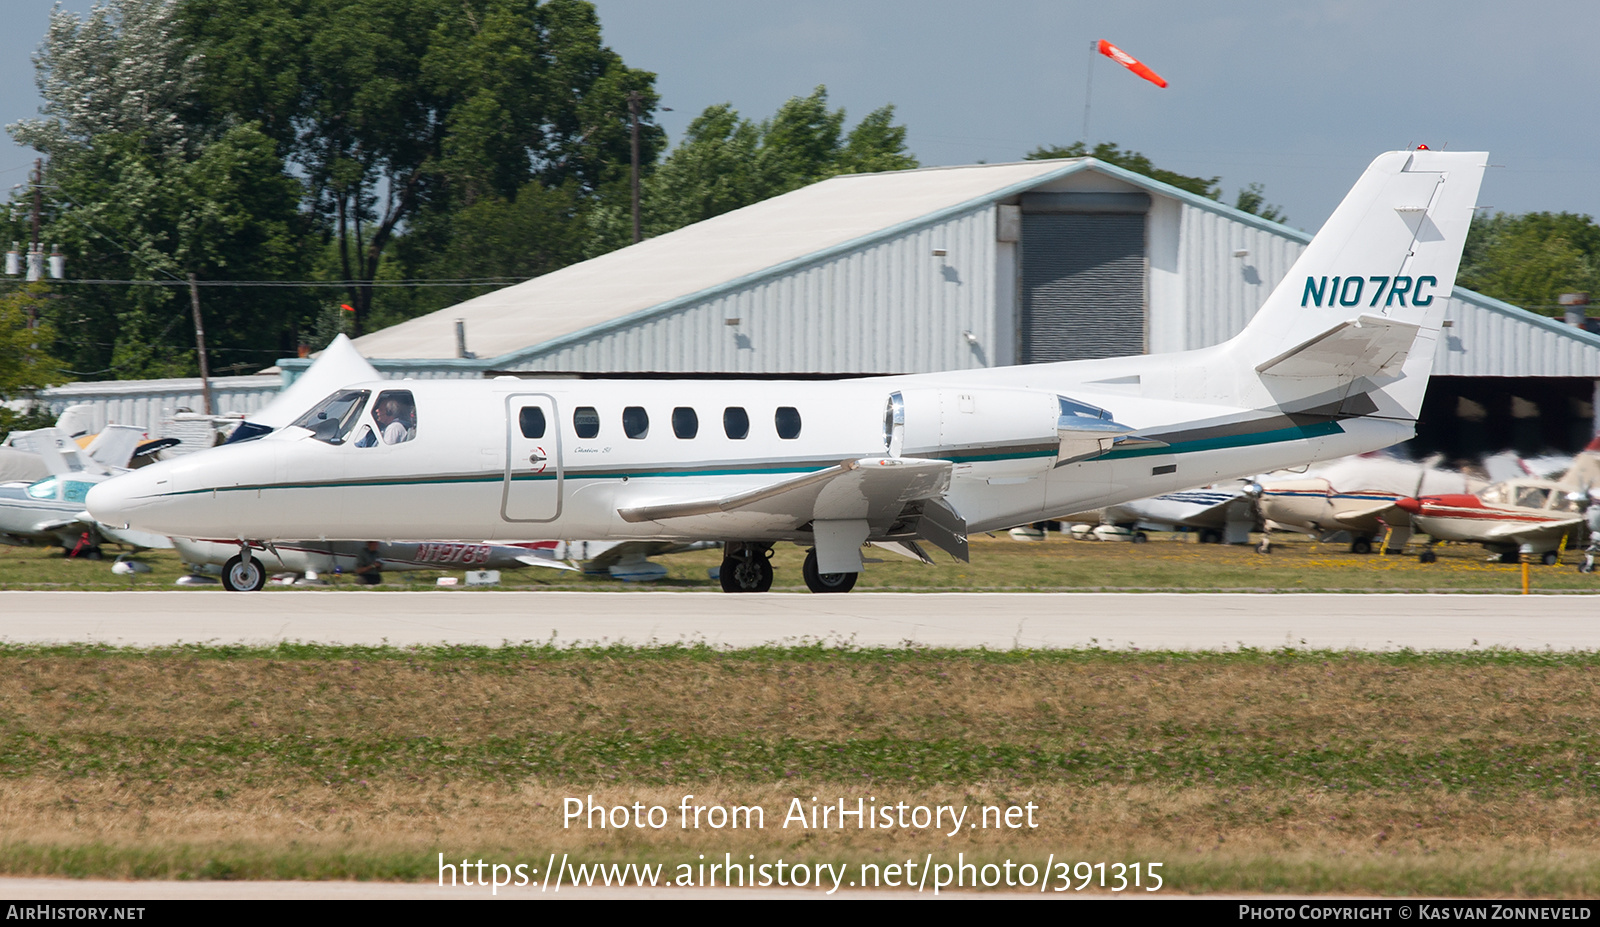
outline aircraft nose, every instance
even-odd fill
[[[97,521],[116,527],[129,527],[132,513],[138,508],[141,497],[147,495],[150,487],[141,484],[148,483],[137,473],[128,473],[99,483],[92,487],[86,497],[86,506],[91,516]]]
[[[1408,497],[1404,497],[1396,500],[1395,505],[1405,511],[1412,514],[1417,514],[1421,512],[1422,505],[1419,499]]]

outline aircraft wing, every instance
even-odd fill
[[[1366,508],[1336,513],[1333,518],[1344,527],[1371,532],[1380,528],[1397,513],[1405,512],[1392,502],[1386,502]]]
[[[1564,535],[1575,535],[1582,536],[1584,532],[1584,520],[1581,516],[1558,521],[1535,523],[1508,523],[1491,527],[1485,534],[1484,541],[1508,541],[1520,543],[1537,543],[1543,541],[1557,541]]]
[[[898,519],[908,504],[941,496],[949,487],[953,465],[950,461],[891,458],[861,458],[731,495],[705,499],[650,504],[618,509],[621,518],[631,523],[691,518],[704,519],[737,538],[740,528],[793,530],[816,520],[866,520],[875,533],[885,530]]]
[[[1134,522],[1203,528],[1222,528],[1227,525],[1231,508],[1246,501],[1239,491],[1201,489],[1169,493],[1159,496],[1111,506],[1104,510],[1109,522],[1115,524]]]

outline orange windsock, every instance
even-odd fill
[[[1167,86],[1167,81],[1141,62],[1114,45],[1103,39],[1098,41],[1097,48],[1098,52],[1113,59],[1139,76],[1163,88]]]

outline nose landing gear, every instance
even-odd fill
[[[769,591],[773,582],[773,568],[770,561],[772,554],[772,545],[753,542],[730,542],[725,545],[725,554],[719,570],[719,580],[724,592],[732,593]]]

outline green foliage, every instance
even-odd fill
[[[642,161],[653,162],[664,138],[650,117],[655,108],[654,75],[628,68],[602,41],[593,5],[573,0],[189,0],[184,16],[204,62],[207,106],[216,113],[260,124],[307,180],[307,201],[334,244],[339,278],[352,281],[347,297],[356,310],[356,334],[368,329],[376,280],[393,244],[412,221],[436,242],[459,224],[439,218],[486,200],[511,204],[532,181],[554,191],[571,183],[586,196],[626,176],[630,152],[628,95],[640,95]],[[462,223],[462,229],[501,223],[491,237],[511,236],[526,221],[511,211],[492,209]]]
[[[48,289],[39,283],[17,289],[0,298],[0,402],[27,398],[34,390],[62,381],[58,363],[49,352],[54,336],[48,324],[32,325],[32,321],[42,314],[39,310],[49,299]],[[54,424],[52,415],[41,424],[37,423],[38,416],[0,407],[0,438],[12,430]]]
[[[1091,151],[1083,142],[1075,142],[1068,146],[1042,146],[1024,156],[1028,160],[1091,157],[1187,191],[1215,200],[1220,198],[1219,177],[1204,178],[1194,177],[1156,168],[1148,158],[1138,152],[1121,150],[1115,143],[1104,142],[1096,144]]]
[[[1563,312],[1558,296],[1571,292],[1600,293],[1600,226],[1588,215],[1540,212],[1517,215],[1497,214],[1492,217],[1476,216],[1470,229],[1457,282],[1464,287],[1545,315],[1560,317]]]
[[[845,134],[846,111],[828,109],[826,87],[818,86],[808,97],[792,97],[770,118],[758,124],[741,117],[729,103],[710,106],[692,121],[683,140],[642,184],[642,224],[645,237],[656,236],[840,174],[911,169],[920,165],[905,148],[905,127],[893,125],[893,106],[887,105],[871,113]],[[631,211],[626,186],[608,188],[593,219],[595,237],[588,249],[591,256],[631,243]]]
[[[1263,185],[1253,181],[1245,188],[1241,189],[1238,193],[1234,207],[1244,212],[1250,213],[1271,221],[1282,223],[1287,221],[1279,206],[1266,204]]]

